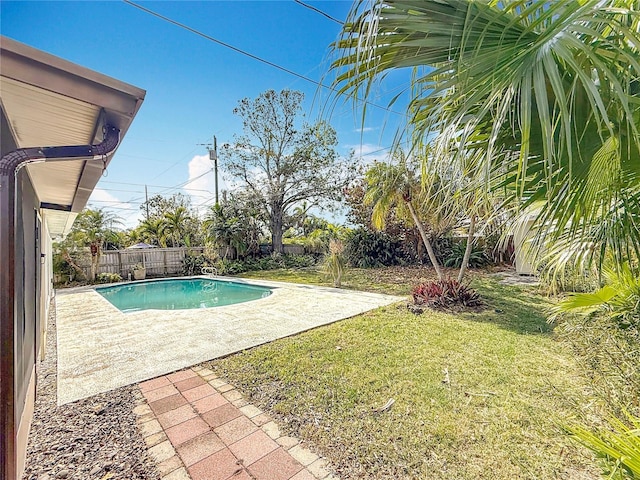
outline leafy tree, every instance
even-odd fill
[[[118,217],[101,209],[94,210],[85,208],[76,218],[71,230],[65,239],[56,245],[60,253],[66,262],[83,278],[84,274],[78,264],[80,258],[88,246],[91,257],[91,268],[89,280],[93,282],[95,281],[102,251],[107,242],[119,242],[118,232],[113,227],[121,223]]]
[[[172,247],[187,246],[200,243],[202,239],[200,221],[192,209],[190,198],[180,193],[176,193],[168,197],[156,194],[140,206],[145,215],[145,219],[136,227],[135,236],[151,244],[166,248],[169,243]]]
[[[191,210],[191,203],[190,198],[181,193],[176,193],[169,196],[155,195],[149,198],[148,201],[141,204],[140,209],[143,213],[145,219],[162,219],[167,212],[175,212],[180,206],[189,211]]]
[[[374,91],[373,85],[394,69],[414,67],[412,98],[409,109],[413,125],[423,136],[435,135],[434,149],[448,151],[454,138],[460,150],[473,148],[482,153],[475,158],[488,179],[502,177],[504,186],[523,206],[540,205],[537,226],[539,238],[565,243],[564,256],[579,261],[603,258],[610,251],[618,264],[640,253],[640,233],[636,220],[640,214],[640,75],[640,15],[637,2],[618,0],[569,2],[559,1],[524,2],[520,1],[482,2],[467,0],[431,0],[408,2],[401,0],[356,1],[336,48],[339,56],[333,66],[339,73],[336,84],[340,92],[360,97]]]
[[[438,209],[442,216],[458,228],[465,227],[467,231],[467,236],[464,250],[461,257],[455,262],[459,269],[457,281],[462,282],[470,261],[476,241],[476,232],[483,227],[498,228],[506,215],[496,210],[505,208],[508,204],[487,188],[483,181],[478,181],[477,165],[471,152],[459,152],[459,154],[443,158],[431,157],[424,162],[427,170],[436,174],[439,180],[436,185],[440,190],[437,194],[439,205],[433,205]],[[475,263],[479,263],[477,255],[484,256],[482,251],[476,251]],[[456,253],[452,251],[452,257]]]
[[[259,249],[259,241],[261,229],[259,218],[249,200],[251,200],[241,192],[236,192],[229,200],[225,194],[221,203],[211,207],[203,224],[206,238],[216,245],[225,249],[224,260],[235,250],[238,256],[257,253]]]
[[[353,166],[339,158],[336,148],[337,142],[335,130],[325,122],[319,122],[312,125],[300,120],[304,95],[299,91],[283,90],[279,92],[268,90],[254,99],[244,98],[233,111],[243,120],[244,135],[234,137],[234,144],[224,144],[220,155],[221,163],[228,173],[242,182],[258,201],[272,237],[273,251],[283,253],[282,237],[289,211],[305,200],[311,205],[325,204],[339,199],[342,189],[352,177]]]

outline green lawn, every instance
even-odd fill
[[[212,362],[211,367],[245,392],[252,401],[273,415],[284,430],[307,441],[312,449],[331,460],[337,474],[344,479],[480,479],[575,479],[598,478],[591,455],[570,442],[560,428],[584,401],[586,383],[566,348],[556,340],[541,311],[546,300],[518,287],[501,285],[496,279],[474,273],[474,284],[490,305],[483,312],[459,314],[427,312],[419,316],[409,312],[404,304],[397,304]],[[407,295],[416,278],[429,275],[419,269],[353,270],[346,282],[347,287]],[[321,284],[328,283],[313,270],[261,272],[250,277]],[[390,399],[396,400],[389,410],[378,411]]]

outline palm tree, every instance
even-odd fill
[[[165,220],[162,218],[152,218],[146,219],[141,222],[138,228],[141,237],[150,243],[163,247],[167,247],[166,238],[164,234],[165,228]]]
[[[339,57],[332,66],[339,74],[335,83],[339,91],[358,98],[374,90],[373,85],[394,69],[413,67],[413,95],[409,106],[413,127],[424,135],[437,135],[433,143],[437,156],[446,158],[451,151],[472,149],[483,154],[476,156],[487,180],[502,178],[502,187],[525,208],[539,201],[542,205],[537,224],[540,239],[564,240],[579,261],[612,253],[619,266],[630,256],[640,257],[640,148],[640,15],[637,2],[623,0],[524,2],[517,0],[486,2],[467,0],[425,0],[420,2],[401,0],[358,0],[335,47]]]
[[[440,189],[439,195],[442,214],[452,222],[458,223],[462,220],[468,222],[466,245],[457,279],[458,283],[462,281],[468,267],[475,240],[475,235],[478,229],[478,225],[482,226],[482,222],[497,220],[495,213],[496,206],[506,207],[505,202],[498,202],[498,197],[487,189],[486,185],[476,180],[480,176],[476,170],[477,166],[470,151],[450,158],[431,157],[427,166],[431,172],[439,172],[440,181],[438,185]]]
[[[186,224],[189,218],[189,213],[186,207],[182,206],[178,206],[175,210],[164,213],[161,233],[167,236],[171,241],[173,247],[179,246],[181,242],[182,244],[188,243],[188,239],[185,239],[186,228]]]
[[[385,220],[390,209],[394,207],[406,208],[413,222],[417,228],[439,280],[443,280],[443,274],[438,260],[414,204],[415,198],[425,195],[421,190],[420,182],[409,167],[403,155],[399,164],[387,164],[376,162],[366,171],[365,178],[368,187],[364,197],[365,203],[373,204],[372,222],[375,227],[380,229],[384,228]],[[398,210],[399,216],[402,216],[402,212]]]
[[[101,209],[94,210],[90,209],[84,209],[77,217],[74,223],[73,230],[71,234],[75,241],[83,243],[90,247],[91,255],[91,267],[90,280],[95,281],[104,242],[114,234],[113,226],[121,223],[117,216]]]
[[[243,224],[242,220],[236,216],[232,210],[228,205],[221,204],[217,204],[212,207],[205,220],[204,225],[209,239],[216,245],[225,249],[223,259],[227,259],[234,249],[238,254],[242,254],[246,251],[248,244],[247,240],[249,225]]]

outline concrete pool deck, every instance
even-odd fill
[[[60,290],[56,293],[58,363],[58,404],[63,404],[123,386],[133,384],[300,332],[348,318],[373,309],[400,301],[401,297],[323,287],[258,280],[219,278],[248,284],[268,286],[274,289],[270,297],[239,304],[212,308],[174,311],[150,310],[122,313],[92,288]]]

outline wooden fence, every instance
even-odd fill
[[[177,247],[173,248],[161,248],[129,249],[113,251],[102,251],[100,262],[97,273],[117,273],[125,280],[137,264],[146,267],[146,276],[169,276],[183,273],[183,260],[187,254],[198,255],[205,252],[205,247]],[[286,254],[304,254],[304,247],[300,245],[284,245]],[[91,267],[89,263],[80,265],[88,279],[90,275]],[[213,253],[217,254],[218,258],[223,258],[225,254],[225,248],[213,249]],[[234,259],[233,253],[226,258]],[[211,249],[206,249],[209,254]]]
[[[178,274],[182,273],[184,257],[189,253],[194,255],[198,255],[204,253],[204,247],[197,247],[183,248],[163,248],[129,249],[113,251],[103,251],[100,258],[100,262],[97,273],[116,273],[126,279],[136,265],[141,265],[146,268],[146,274],[149,276],[165,276]],[[87,276],[90,276],[90,265],[80,265]]]

